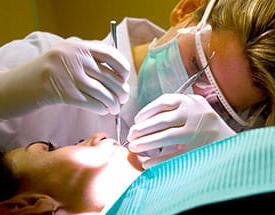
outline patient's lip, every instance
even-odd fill
[[[104,139],[102,139],[101,142],[101,144],[107,143],[108,141],[108,144],[113,144],[111,145],[119,146],[118,142],[114,139],[108,138]]]

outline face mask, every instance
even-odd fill
[[[138,103],[140,109],[161,95],[165,93],[174,93],[182,84],[188,80],[188,76],[187,71],[184,66],[182,60],[181,54],[179,48],[178,42],[176,37],[167,43],[161,46],[156,48],[150,49],[147,55],[144,60],[139,72],[138,85]],[[194,94],[191,86],[184,92],[187,94]]]

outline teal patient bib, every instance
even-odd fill
[[[169,160],[145,171],[129,187],[124,193],[109,210],[106,214],[166,214],[173,214],[181,212],[204,205],[247,196],[275,191],[275,127],[269,127],[242,132],[234,136],[197,149]]]

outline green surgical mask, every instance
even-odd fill
[[[165,93],[173,93],[189,78],[186,70],[183,64],[178,42],[176,37],[167,43],[159,47],[150,49],[141,67],[139,72],[138,85],[138,98],[139,110],[143,107],[154,100],[161,95]],[[187,94],[193,94],[192,86],[184,92]]]

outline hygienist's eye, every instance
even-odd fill
[[[192,60],[192,65],[193,69],[196,73],[200,71],[201,70],[195,57],[193,57]]]

